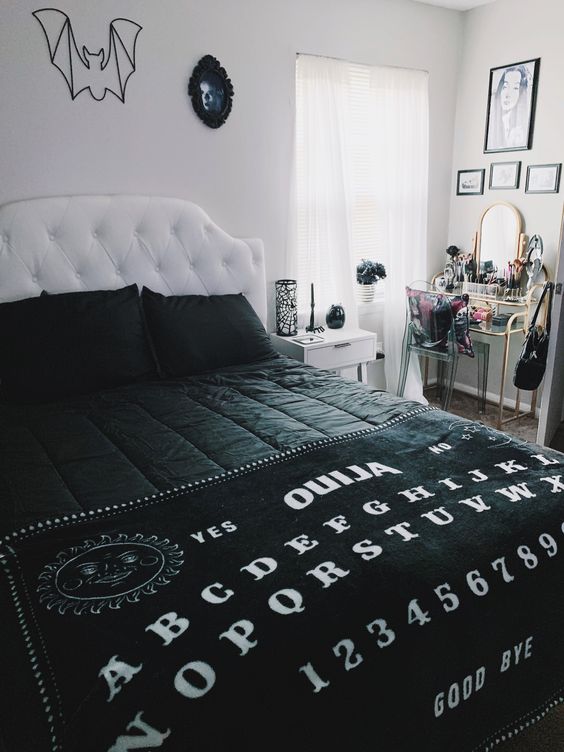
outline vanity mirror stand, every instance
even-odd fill
[[[521,412],[521,397],[519,388],[516,395],[515,406],[509,417],[505,417],[504,397],[508,370],[510,365],[510,348],[513,335],[519,334],[523,339],[528,327],[528,322],[547,276],[543,266],[541,275],[527,284],[528,280],[526,264],[527,250],[527,236],[522,233],[522,220],[519,211],[511,204],[500,202],[490,206],[482,213],[477,231],[474,235],[472,252],[475,272],[474,279],[463,273],[449,284],[445,282],[445,275],[439,274],[432,281],[447,294],[459,295],[466,292],[469,296],[471,335],[475,343],[480,341],[489,351],[488,338],[504,338],[496,421],[496,428],[525,416],[535,416],[537,391],[532,392],[530,410]],[[468,266],[468,255],[462,265]]]

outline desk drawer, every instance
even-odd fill
[[[308,350],[305,361],[309,364],[319,368],[332,369],[342,368],[347,366],[369,361],[375,358],[375,338],[369,338],[367,339],[341,342],[334,345],[329,344],[326,346]]]

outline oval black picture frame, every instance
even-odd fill
[[[201,58],[194,68],[188,84],[188,93],[191,99],[194,110],[207,127],[218,128],[225,122],[231,111],[234,92],[233,86],[225,70],[214,56],[208,54]]]

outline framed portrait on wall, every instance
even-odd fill
[[[233,85],[225,70],[218,60],[213,55],[206,55],[199,60],[193,71],[188,84],[188,92],[195,112],[205,125],[215,129],[223,125],[231,112],[234,93]]]
[[[519,160],[514,162],[504,162],[492,163],[490,167],[490,173],[489,186],[490,190],[500,190],[515,189],[519,188],[521,163]]]
[[[530,149],[532,145],[533,129],[540,62],[540,58],[490,69],[484,152],[495,152],[525,150]]]
[[[456,195],[482,195],[484,190],[484,183],[485,169],[474,169],[472,170],[460,170],[457,174],[457,190]]]

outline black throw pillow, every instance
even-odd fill
[[[155,366],[145,331],[137,286],[132,285],[118,290],[78,292],[44,295],[18,301],[0,304],[0,397],[4,402],[25,403],[46,402],[156,377]]]
[[[141,297],[146,321],[162,377],[176,377],[200,373],[222,367],[263,360],[277,355],[260,320],[251,305],[242,294],[165,296],[143,287]]]

